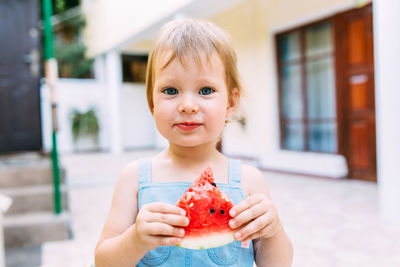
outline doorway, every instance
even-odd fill
[[[339,153],[345,155],[348,165],[350,178],[372,181],[376,181],[376,148],[375,115],[374,72],[372,5],[370,4],[364,7],[339,14],[335,17],[335,32],[336,72],[337,104],[339,127],[338,139],[339,143]]]
[[[0,152],[27,151],[31,150],[36,151],[42,148],[41,134],[40,99],[40,38],[41,36],[39,28],[39,0],[27,1],[3,0],[0,3],[0,122]]]

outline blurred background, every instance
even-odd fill
[[[229,33],[238,57],[238,66],[247,95],[243,97],[233,122],[226,126],[220,149],[226,156],[240,159],[259,168],[264,172],[282,220],[294,245],[295,253],[294,266],[400,266],[400,114],[397,102],[400,97],[400,49],[399,18],[400,2],[395,0],[303,0],[299,1],[279,0],[144,0],[0,0],[0,230],[0,266],[92,266],[95,246],[111,203],[113,186],[122,167],[133,160],[153,155],[167,147],[167,142],[158,133],[146,103],[145,80],[148,54],[155,35],[166,21],[188,17],[208,19]]]

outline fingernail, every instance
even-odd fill
[[[188,225],[189,224],[189,220],[186,216],[185,221],[185,225]]]
[[[232,209],[230,210],[230,214],[233,218],[236,214],[236,211]]]
[[[184,210],[182,210],[181,213],[184,217],[186,215],[186,211]]]
[[[185,234],[185,231],[182,229],[179,230],[179,235],[182,236]]]
[[[235,237],[236,239],[240,239],[241,237],[241,235],[238,231],[236,234],[235,232]]]
[[[232,220],[231,221],[230,219],[229,224],[232,228],[235,226],[235,222]]]

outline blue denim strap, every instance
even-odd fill
[[[241,161],[238,159],[229,159],[228,166],[229,164],[228,171],[228,176],[229,184],[239,183],[240,185],[241,173]]]

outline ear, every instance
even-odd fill
[[[227,108],[226,117],[227,118],[231,117],[234,113],[239,103],[240,95],[239,96],[239,91],[237,88],[233,88],[231,92],[230,98],[228,100],[228,104]]]

